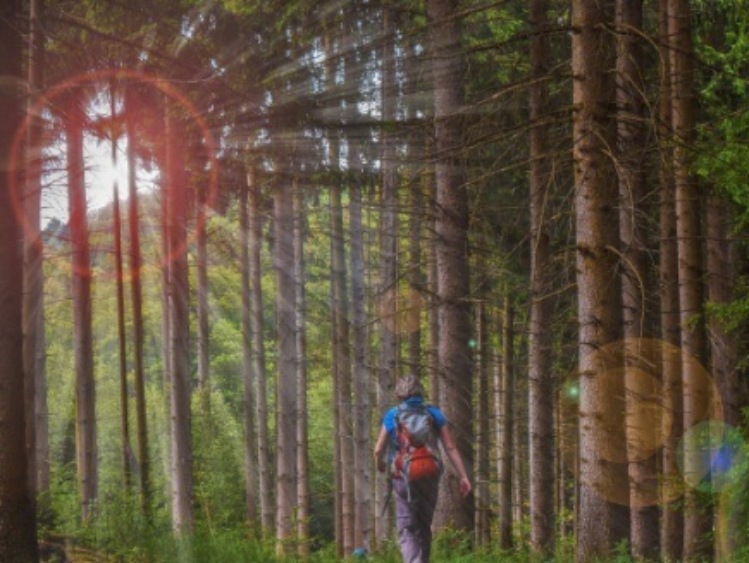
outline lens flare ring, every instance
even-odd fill
[[[43,114],[44,108],[51,107],[70,89],[96,84],[105,81],[128,81],[135,83],[146,84],[160,92],[176,103],[196,125],[203,138],[210,168],[209,183],[205,204],[209,208],[215,198],[218,184],[218,164],[216,156],[216,146],[208,124],[192,102],[179,90],[165,78],[132,69],[110,68],[80,74],[69,78],[55,85],[37,97],[28,109],[22,123],[15,133],[9,158],[8,175],[11,204],[16,215],[28,240],[40,245],[42,241],[36,225],[31,224],[24,208],[24,194],[19,175],[12,171],[21,169],[18,165],[22,160],[28,133],[32,126],[34,120]],[[168,264],[176,256],[186,252],[188,241],[172,251],[162,259]],[[199,213],[199,220],[204,220],[203,215]],[[140,272],[133,272],[132,275],[138,276]]]
[[[720,394],[711,375],[692,357],[684,356],[679,348],[657,339],[624,339],[599,349],[601,364],[599,369],[582,377],[577,371],[568,375],[560,387],[560,417],[567,444],[576,439],[569,429],[579,427],[581,412],[586,419],[594,418],[600,445],[598,451],[579,454],[576,442],[562,452],[566,467],[571,468],[576,480],[584,479],[580,464],[587,463],[606,464],[611,471],[608,478],[586,484],[607,501],[633,507],[665,504],[677,499],[689,488],[710,486],[712,491],[719,491],[733,483],[745,472],[747,465],[746,445],[736,430],[723,423],[723,409]],[[668,364],[679,364],[692,361],[697,376],[684,391],[696,399],[697,411],[692,428],[681,429],[680,421],[683,416],[681,402],[665,375]],[[655,463],[655,456],[663,455],[675,460],[682,460],[684,452],[699,460],[685,468],[683,461],[675,462],[673,468],[667,469]],[[590,405],[583,400],[583,393],[606,398],[609,410],[586,412]],[[640,475],[639,488],[630,487],[632,475]]]

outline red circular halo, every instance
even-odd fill
[[[34,116],[40,115],[45,106],[50,105],[71,88],[104,80],[114,79],[145,83],[158,90],[176,102],[197,125],[206,146],[210,168],[209,188],[204,204],[210,206],[216,195],[218,180],[218,168],[214,141],[208,125],[192,102],[166,79],[158,76],[131,69],[109,68],[75,75],[53,86],[38,97],[27,111],[24,119],[14,135],[10,155],[8,171],[11,204],[24,232],[37,244],[41,244],[41,240],[36,229],[30,225],[22,204],[23,197],[18,175],[13,173],[18,167],[27,134]],[[187,240],[184,245],[172,250],[164,259],[165,263],[171,262],[174,256],[186,251]],[[205,220],[203,214],[198,214],[199,220]],[[132,272],[132,276],[138,276],[140,272]]]

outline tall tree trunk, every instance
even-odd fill
[[[92,272],[90,265],[89,240],[86,197],[84,181],[83,126],[84,115],[77,94],[73,94],[66,118],[67,150],[67,168],[69,187],[69,217],[72,252],[72,284],[74,327],[74,349],[76,380],[76,427],[77,465],[79,484],[79,498],[82,520],[86,522],[91,514],[97,491],[95,396],[91,296]]]
[[[415,46],[420,40],[410,40],[406,34],[399,36],[399,52],[404,76],[409,77],[404,82],[400,92],[400,104],[404,109],[404,119],[410,123],[416,122],[422,125],[407,133],[402,141],[407,151],[406,181],[408,202],[408,256],[405,266],[405,275],[408,283],[407,308],[405,315],[407,354],[405,362],[406,369],[418,377],[427,389],[430,397],[438,398],[438,389],[432,385],[436,380],[436,374],[432,370],[437,348],[430,349],[430,333],[429,324],[433,314],[428,302],[432,297],[429,286],[427,270],[434,261],[430,254],[433,214],[431,210],[433,183],[430,173],[431,166],[428,162],[428,130],[429,122],[424,120],[420,103],[412,103],[414,93],[423,91],[429,87],[429,76],[421,71],[423,63]],[[403,27],[399,20],[398,27]],[[438,329],[434,332],[438,337]]]
[[[665,417],[662,424],[664,435],[664,443],[661,462],[661,471],[664,483],[675,482],[681,478],[680,471],[677,461],[679,440],[683,434],[683,425],[681,365],[678,355],[669,353],[669,349],[678,350],[680,343],[678,279],[678,262],[676,242],[675,190],[672,166],[673,162],[671,128],[670,54],[668,23],[668,0],[659,0],[659,39],[660,69],[659,126],[658,131],[661,153],[659,174],[660,198],[659,286],[661,338],[664,344],[664,351],[661,361],[663,377],[663,396],[666,403],[672,405],[673,413],[671,425]],[[681,501],[669,497],[666,487],[662,487],[661,497],[664,502],[661,512],[660,541],[662,558],[675,561],[681,560],[682,549],[683,515]]]
[[[257,455],[258,463],[258,487],[263,535],[267,537],[273,532],[275,512],[273,502],[270,459],[269,460],[270,445],[268,425],[268,404],[266,380],[266,366],[264,346],[264,315],[261,260],[262,238],[262,223],[260,205],[260,187],[256,184],[254,169],[248,168],[247,182],[249,193],[249,213],[248,222],[249,234],[250,300],[252,344],[252,379],[256,386]]]
[[[574,505],[574,496],[570,478],[577,455],[575,451],[576,422],[575,415],[569,416],[570,405],[564,389],[558,391],[554,394],[556,435],[556,472],[555,479],[556,501],[556,513],[560,515],[570,512],[573,518],[558,518],[556,535],[560,538],[565,538],[571,534],[574,528],[574,520],[576,513]],[[569,526],[571,520],[573,525]]]
[[[514,447],[514,403],[515,383],[513,365],[514,316],[509,298],[505,296],[503,306],[503,311],[501,327],[501,345],[502,351],[500,371],[501,377],[501,439],[497,446],[500,450],[498,470],[499,492],[499,544],[502,549],[509,550],[513,547],[512,533],[513,529],[513,499],[512,466]]]
[[[378,306],[380,318],[380,350],[377,392],[378,409],[382,415],[392,401],[392,391],[398,367],[397,309],[397,214],[395,145],[392,133],[383,131],[381,160],[380,251],[380,277],[378,293]],[[391,123],[395,116],[396,95],[395,90],[394,47],[394,26],[392,9],[386,6],[383,10],[383,46],[381,56],[381,70],[382,80],[381,91],[383,123]],[[376,504],[375,509],[378,517],[375,524],[375,532],[378,545],[383,542],[389,531],[389,514],[383,512],[383,504],[387,495],[388,481],[390,476],[385,473],[378,473],[376,477]]]
[[[122,219],[118,181],[115,179],[112,187],[113,191],[112,202],[114,248],[117,316],[119,364],[120,398],[121,456],[123,487],[126,494],[130,495],[132,478],[130,463],[130,432],[128,386],[126,320],[124,283],[124,274],[122,240]],[[113,169],[117,169],[118,153],[118,141],[119,131],[111,130],[111,162]],[[115,83],[110,83],[110,112],[113,123],[116,119],[117,113],[116,89]]]
[[[128,219],[130,242],[129,264],[130,268],[133,335],[133,374],[136,408],[136,428],[138,440],[139,484],[142,511],[146,514],[150,513],[151,498],[150,483],[150,458],[148,448],[147,412],[145,388],[144,355],[144,332],[142,282],[141,270],[142,266],[138,204],[136,147],[138,138],[135,125],[135,110],[130,89],[125,90],[125,111],[127,140],[128,186]]]
[[[620,235],[623,259],[622,280],[623,331],[628,343],[625,359],[625,377],[628,439],[627,439],[630,487],[631,525],[630,540],[633,557],[640,559],[655,559],[659,551],[659,507],[653,503],[650,491],[657,478],[656,456],[643,450],[641,431],[650,429],[647,417],[651,412],[642,408],[643,397],[634,391],[642,384],[642,372],[636,369],[638,351],[633,349],[634,359],[630,353],[630,346],[638,347],[639,339],[651,336],[646,298],[651,292],[646,234],[642,219],[645,215],[644,202],[646,197],[644,167],[646,141],[643,70],[639,66],[642,59],[640,46],[642,30],[642,0],[616,0],[617,50],[617,155],[620,210]],[[639,414],[639,420],[632,420]]]
[[[161,357],[163,368],[164,407],[166,412],[170,412],[170,390],[173,370],[171,348],[171,343],[170,294],[170,258],[168,226],[170,222],[169,215],[169,205],[167,191],[169,170],[168,159],[169,150],[168,149],[169,139],[167,138],[161,152],[161,159],[163,163],[165,177],[162,192],[160,211],[162,233],[161,240],[161,277],[162,281],[161,294],[161,310],[162,314],[161,325],[162,346]],[[166,432],[170,437],[172,421],[169,416],[166,422]],[[169,447],[165,453],[167,457],[167,466],[171,468],[171,448]],[[167,119],[165,115],[164,122],[166,131]]]
[[[573,126],[574,148],[578,303],[580,400],[579,404],[580,464],[580,507],[577,538],[577,560],[583,562],[608,557],[619,542],[629,538],[629,516],[625,500],[623,505],[616,504],[617,496],[628,489],[627,465],[618,461],[612,452],[625,450],[624,419],[619,401],[624,392],[620,353],[604,351],[605,345],[620,340],[622,333],[621,283],[618,274],[618,219],[613,201],[617,199],[615,175],[609,152],[615,139],[615,120],[611,108],[614,101],[614,42],[609,27],[613,22],[613,3],[609,0],[577,0],[573,3],[572,22],[573,26],[572,55],[574,122]]]
[[[706,364],[706,340],[703,305],[703,291],[702,280],[703,270],[700,221],[701,202],[691,168],[695,121],[695,97],[692,66],[693,55],[689,21],[690,11],[687,0],[671,0],[668,5],[668,36],[671,40],[670,61],[672,126],[675,142],[673,151],[674,169],[680,317],[682,360],[684,433],[689,433],[699,423],[711,398],[699,393],[701,372]],[[691,561],[712,555],[711,541],[708,535],[712,527],[712,512],[705,499],[694,487],[688,487],[685,493],[684,514],[684,560]],[[701,448],[689,439],[684,452],[684,475],[687,480],[699,479],[702,473]]]
[[[22,236],[20,222],[12,204],[12,190],[19,188],[18,169],[5,165],[0,177],[0,314],[3,320],[0,329],[0,352],[2,359],[0,366],[0,457],[0,560],[16,563],[37,560],[36,523],[34,508],[34,490],[29,481],[24,410],[24,369],[22,347],[23,258],[18,243]],[[20,34],[20,2],[4,2],[0,15],[0,75],[8,80],[21,81],[22,38]],[[9,164],[13,137],[21,121],[20,98],[12,88],[2,88],[0,94],[0,161]]]
[[[124,286],[124,278],[122,240],[122,232],[119,189],[116,179],[113,188],[113,231],[115,256],[117,317],[119,353],[120,403],[120,419],[122,447],[121,454],[123,485],[125,491],[128,495],[131,489],[130,448],[129,404],[127,374],[127,358]],[[116,167],[116,156],[117,149],[116,144],[113,140],[112,151],[113,163]]]
[[[257,487],[257,453],[255,435],[255,393],[253,387],[252,321],[250,256],[250,242],[251,238],[249,226],[249,192],[252,182],[252,174],[248,168],[245,181],[241,186],[239,206],[240,235],[241,247],[240,251],[241,273],[242,321],[242,364],[245,459],[245,485],[246,489],[245,510],[245,515],[249,529],[253,533],[257,532],[258,526]]]
[[[381,416],[392,401],[392,392],[398,366],[398,340],[396,330],[397,280],[397,240],[395,147],[392,133],[383,131],[381,154],[380,215],[379,239],[380,243],[380,275],[377,299],[379,319],[379,349],[377,391],[377,406]],[[382,15],[383,44],[381,55],[381,98],[383,123],[387,123],[394,119],[396,95],[394,89],[394,26],[392,9],[385,6]],[[376,514],[375,533],[378,546],[384,542],[390,529],[390,515],[384,511],[390,476],[385,473],[377,473],[375,479],[375,510]]]
[[[475,347],[475,360],[478,383],[476,402],[477,407],[475,428],[476,438],[476,455],[477,459],[475,477],[475,538],[478,546],[488,546],[491,540],[491,534],[489,481],[490,457],[489,407],[490,403],[489,380],[489,365],[490,359],[487,348],[488,339],[486,303],[482,298],[475,306],[476,326]]]
[[[521,397],[527,396],[527,382],[523,381],[515,374],[514,359],[510,369],[513,375],[513,392],[512,417],[513,421],[512,440],[512,500],[513,522],[523,522],[527,520],[528,513],[527,508],[527,490],[525,478],[525,471],[528,467],[523,463],[528,456],[528,450],[526,444],[528,443],[527,426],[522,423],[527,420],[527,414],[524,410],[524,401],[520,401]],[[521,542],[525,544],[525,539],[521,537]]]
[[[341,441],[338,436],[339,431],[340,409],[339,393],[340,381],[340,351],[333,342],[332,350],[333,390],[332,394],[333,444],[334,485],[333,506],[334,530],[334,539],[336,546],[337,557],[343,557],[343,537],[342,498],[343,481],[341,457]],[[330,292],[330,299],[332,306],[331,331],[334,339],[337,332],[337,326],[338,319],[335,311],[337,307],[335,291],[335,284],[331,283]],[[331,256],[333,251],[333,243],[331,237]],[[334,277],[331,271],[331,279]]]
[[[342,547],[344,553],[351,553],[354,547],[354,478],[351,469],[354,465],[354,446],[352,438],[351,401],[352,397],[349,304],[346,276],[346,267],[341,189],[334,179],[334,184],[331,188],[331,216],[332,258],[331,262],[334,303],[333,311],[335,322],[334,346],[337,351],[336,355],[338,386],[336,395],[338,416],[336,423],[336,438],[340,444],[341,499]]]
[[[274,194],[274,266],[276,277],[276,301],[278,364],[278,372],[276,394],[276,475],[277,479],[276,498],[276,525],[277,553],[282,554],[293,553],[293,542],[296,531],[293,520],[297,494],[296,468],[297,462],[297,389],[295,329],[296,325],[295,308],[296,291],[294,281],[293,212],[293,197],[291,185],[283,181],[276,187]]]
[[[49,439],[46,372],[46,354],[44,314],[44,300],[43,243],[41,237],[41,202],[43,159],[43,148],[42,143],[43,125],[40,118],[29,113],[29,124],[27,136],[26,179],[24,199],[24,211],[26,226],[24,237],[23,355],[26,387],[27,445],[29,452],[29,478],[39,501],[45,499],[50,483]],[[30,0],[29,5],[29,54],[28,61],[29,107],[44,88],[45,40],[43,25],[45,12],[43,0]],[[47,507],[40,507],[43,512]]]
[[[548,329],[551,323],[553,301],[549,296],[551,283],[550,279],[551,247],[546,215],[551,181],[547,156],[547,142],[548,128],[544,124],[544,115],[547,110],[548,92],[546,81],[550,65],[550,51],[548,33],[548,0],[533,0],[530,6],[531,28],[533,32],[531,43],[531,67],[534,81],[530,91],[530,161],[529,182],[530,186],[531,276],[530,282],[531,296],[528,350],[530,462],[531,549],[536,555],[546,556],[554,552],[554,523],[555,517],[553,488],[554,480],[554,385],[552,366],[552,333]]]
[[[293,237],[294,259],[296,363],[297,387],[297,515],[297,533],[299,540],[299,556],[304,557],[309,556],[310,548],[309,520],[310,516],[310,493],[308,420],[307,395],[307,360],[305,270],[304,248],[305,232],[304,198],[302,188],[295,178],[293,196],[293,212],[294,222]]]
[[[503,360],[502,341],[503,310],[496,308],[492,316],[491,322],[498,335],[496,345],[492,345],[492,358],[491,367],[492,371],[493,417],[493,430],[495,447],[493,461],[497,484],[497,493],[496,497],[497,507],[497,513],[496,517],[498,522],[503,509],[500,499],[503,482],[502,477],[504,460],[503,437],[505,428],[504,413],[504,375],[502,367]]]
[[[330,218],[330,229],[331,281],[330,285],[331,319],[333,387],[332,395],[333,433],[334,494],[333,499],[334,536],[338,557],[343,556],[344,539],[343,534],[343,471],[341,458],[342,450],[342,442],[340,438],[341,402],[340,384],[342,375],[341,373],[342,351],[336,342],[341,330],[338,326],[340,319],[338,300],[339,298],[335,272],[336,242],[336,226],[334,196],[334,190],[341,189],[337,186],[331,188],[331,196],[329,204]],[[336,56],[334,35],[333,24],[326,23],[324,42],[326,80],[331,91],[336,89]],[[339,143],[339,131],[333,130],[330,134],[327,155],[332,170],[340,164]]]
[[[455,433],[456,445],[469,473],[473,472],[472,431],[472,356],[469,344],[471,321],[469,298],[468,222],[469,216],[467,191],[460,159],[462,144],[462,121],[460,112],[464,101],[464,57],[461,46],[461,31],[457,0],[428,0],[427,6],[432,52],[432,68],[434,87],[436,214],[436,249],[440,327],[439,359],[440,365],[440,403]],[[450,467],[444,475],[435,520],[435,528],[470,529],[473,523],[473,504],[471,498],[465,499],[460,496],[458,477]]]
[[[189,289],[187,255],[187,186],[183,173],[184,167],[177,141],[182,138],[178,124],[171,116],[167,115],[166,120],[167,149],[166,154],[166,191],[164,195],[167,205],[166,220],[168,275],[170,340],[169,344],[170,380],[169,390],[170,406],[170,461],[172,526],[175,534],[180,540],[189,538],[194,526],[191,427],[191,386],[189,352]]]
[[[209,406],[210,394],[209,382],[210,372],[210,325],[209,320],[207,246],[208,239],[207,234],[207,218],[208,214],[207,191],[205,186],[201,186],[196,189],[197,209],[196,232],[197,308],[198,336],[198,384],[203,396],[204,406]]]
[[[426,285],[428,298],[427,303],[428,348],[427,355],[429,381],[431,396],[437,401],[440,396],[440,389],[439,384],[441,371],[439,361],[439,344],[440,340],[439,319],[438,277],[436,253],[436,188],[431,164],[426,163],[425,170],[422,175],[422,180],[427,199],[426,211],[428,236],[425,245]]]
[[[733,301],[735,297],[736,264],[737,260],[734,241],[729,229],[733,223],[730,210],[725,200],[718,194],[713,193],[708,198],[707,221],[707,269],[708,297],[711,304],[724,305]],[[720,391],[725,423],[735,427],[740,424],[741,399],[740,384],[738,378],[736,341],[734,336],[728,333],[721,319],[713,317],[710,321],[709,330],[711,355],[711,372]]]
[[[355,546],[371,550],[372,523],[371,518],[372,509],[371,488],[371,418],[369,372],[367,364],[367,324],[366,311],[364,241],[362,211],[362,193],[360,181],[356,178],[350,186],[351,280],[352,310],[354,389],[355,406],[354,431],[355,513]]]
[[[362,547],[368,551],[372,549],[372,476],[371,445],[372,417],[370,401],[370,385],[368,359],[368,322],[366,313],[367,301],[365,276],[364,237],[362,210],[362,149],[357,139],[349,138],[347,158],[348,167],[351,172],[348,176],[349,202],[350,263],[351,275],[351,367],[353,390],[352,444],[353,448],[353,548]],[[356,123],[360,116],[357,110],[360,92],[360,84],[366,71],[361,61],[366,57],[359,41],[359,26],[362,15],[361,6],[353,3],[343,9],[344,17],[343,24],[347,48],[343,54],[346,107],[345,124]]]
[[[425,282],[422,267],[422,227],[424,215],[421,175],[411,178],[409,189],[410,197],[409,238],[409,254],[407,274],[409,285],[409,307],[406,313],[408,317],[406,321],[408,345],[408,369],[420,378],[422,377],[422,341],[421,318],[423,307],[422,295],[425,294]],[[423,158],[423,153],[417,159]]]
[[[730,213],[725,201],[718,194],[712,193],[708,199],[707,222],[707,246],[708,296],[711,304],[724,305],[734,300],[735,263],[736,259],[733,242],[729,233]],[[736,339],[726,329],[720,318],[710,318],[709,331],[711,370],[720,394],[723,407],[723,418],[730,432],[740,424],[740,388],[738,379]],[[716,546],[716,559],[722,561],[730,560],[735,552],[738,523],[731,505],[736,501],[721,494],[717,510],[722,514],[715,517],[716,537],[723,539]]]

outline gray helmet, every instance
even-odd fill
[[[418,378],[414,374],[409,374],[398,379],[395,386],[395,394],[399,400],[403,400],[409,397],[416,396],[424,396],[424,389]]]

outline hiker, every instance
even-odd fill
[[[396,521],[400,548],[404,563],[429,563],[432,535],[431,526],[438,495],[439,480],[443,467],[439,454],[439,442],[460,478],[460,492],[464,497],[470,493],[472,486],[442,411],[438,407],[425,404],[423,387],[416,375],[407,375],[397,381],[395,391],[399,404],[387,411],[383,418],[374,453],[378,471],[391,471],[391,484],[395,499]]]

